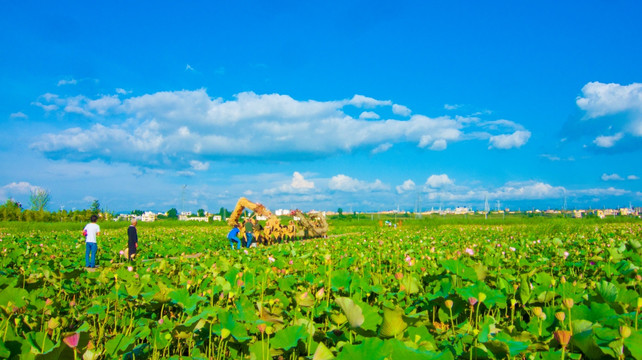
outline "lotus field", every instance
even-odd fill
[[[22,228],[6,223],[0,225],[0,336],[0,358],[23,359],[379,359],[642,359],[641,286],[642,224],[638,221],[608,223],[561,219],[507,223],[440,224],[410,219],[397,228],[379,227],[376,221],[355,223],[331,221],[329,237],[232,251],[225,237],[228,229],[222,226],[139,225],[140,258],[129,264],[120,253],[126,246],[126,224],[105,224],[99,240],[98,268],[88,272],[84,267],[84,239],[79,235],[84,224]]]

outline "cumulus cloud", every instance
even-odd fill
[[[447,110],[455,110],[461,107],[461,105],[455,104],[444,104],[444,109]]]
[[[610,148],[614,146],[617,142],[623,138],[623,133],[619,133],[611,136],[599,136],[594,139],[593,143],[597,146],[603,148]]]
[[[601,179],[604,181],[611,181],[615,180],[618,181],[625,180],[621,176],[615,173],[611,174],[608,174],[604,173],[603,175],[602,173]]]
[[[639,177],[635,175],[628,175],[627,178],[627,180],[639,180]]]
[[[394,114],[404,116],[408,116],[411,114],[411,110],[407,107],[402,105],[397,104],[393,104],[392,106],[392,110]]]
[[[267,189],[262,192],[267,195],[284,194],[303,194],[308,193],[315,190],[315,183],[312,181],[306,180],[303,175],[299,172],[295,171],[292,176],[291,181],[276,188]]]
[[[503,134],[490,137],[489,142],[489,149],[494,148],[501,149],[505,149],[518,148],[524,145],[529,139],[531,135],[530,131],[523,131],[519,130],[511,134]]]
[[[579,108],[585,111],[587,118],[595,118],[627,111],[632,111],[639,112],[642,108],[642,84],[638,83],[634,83],[629,85],[622,85],[614,83],[588,82],[582,89],[583,96],[578,96],[576,103]]]
[[[28,116],[22,112],[18,112],[10,114],[10,118],[15,119],[28,119]]]
[[[439,175],[431,175],[426,181],[425,185],[431,188],[441,188],[447,185],[452,185],[454,182],[449,178],[447,174],[441,174]]]
[[[349,192],[354,192],[363,191],[367,192],[374,191],[381,191],[390,189],[378,179],[371,183],[353,178],[343,174],[339,174],[331,178],[328,185],[329,189],[338,191]]]
[[[577,97],[576,104],[583,112],[583,117],[574,121],[570,121],[567,125],[567,130],[571,135],[590,136],[595,149],[609,151],[631,151],[637,149],[642,141],[642,83],[634,83],[627,85],[612,83],[589,82],[582,89],[582,95]]]
[[[197,171],[205,171],[209,169],[209,163],[207,162],[202,162],[197,160],[194,160],[190,161],[191,168]]]
[[[77,84],[77,80],[73,79],[65,80],[67,79],[61,79],[63,80],[59,80],[59,83],[58,81],[57,86],[70,85],[75,85]]]
[[[399,194],[411,191],[414,191],[416,188],[416,184],[410,179],[404,181],[401,185],[396,186],[396,190]]]
[[[150,166],[182,166],[185,170],[195,155],[211,158],[224,157],[229,159],[248,158],[269,158],[273,160],[299,158],[319,158],[360,148],[375,148],[374,153],[385,151],[395,144],[404,142],[415,143],[418,147],[438,151],[445,150],[450,142],[489,139],[493,148],[521,147],[529,138],[530,132],[523,130],[507,133],[520,126],[507,120],[501,120],[503,127],[480,122],[477,118],[454,116],[429,117],[417,113],[404,120],[375,118],[373,111],[362,112],[360,118],[354,118],[344,113],[344,107],[351,106],[366,108],[381,107],[393,107],[393,112],[411,114],[399,105],[395,108],[390,100],[380,100],[357,94],[350,99],[331,101],[297,100],[287,95],[246,92],[237,94],[234,99],[211,98],[203,88],[197,90],[167,91],[128,97],[121,90],[115,95],[102,95],[96,98],[83,96],[61,97],[55,94],[44,94],[33,104],[49,111],[77,114],[92,119],[90,126],[70,128],[54,133],[43,134],[30,146],[54,159],[67,155],[77,160],[101,158],[110,161],[121,161]]]
[[[28,182],[22,181],[20,182],[13,182],[0,187],[0,199],[5,200],[11,196],[29,194],[34,191],[42,189],[38,186],[33,185]]]
[[[295,189],[313,189],[314,187],[314,182],[306,180],[304,178],[302,174],[298,172],[294,172],[291,184],[291,187]]]
[[[359,115],[359,119],[379,119],[380,117],[377,113],[370,111],[364,111]]]
[[[371,152],[372,154],[376,154],[385,152],[390,149],[393,145],[390,143],[383,143],[374,148]]]

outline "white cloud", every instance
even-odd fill
[[[635,175],[628,175],[627,178],[627,180],[639,180],[639,177]]]
[[[611,181],[615,180],[618,181],[625,180],[621,176],[615,173],[613,174],[608,174],[604,173],[603,175],[602,173],[601,179],[604,181]]]
[[[392,106],[392,110],[394,114],[404,116],[408,116],[411,114],[411,110],[407,107],[402,105],[397,104],[393,104]]]
[[[354,192],[363,191],[367,192],[374,191],[382,191],[390,188],[378,179],[372,183],[368,183],[364,181],[352,178],[343,174],[339,174],[331,178],[328,185],[329,189],[334,190],[346,192]]]
[[[205,171],[209,169],[209,162],[202,162],[197,160],[193,160],[189,162],[191,167],[195,170],[198,171]]]
[[[10,118],[15,119],[28,119],[28,116],[22,112],[18,112],[10,114]]]
[[[10,197],[18,195],[30,194],[33,190],[34,191],[41,189],[40,187],[31,184],[28,182],[23,181],[19,182],[13,182],[0,187],[0,201],[5,201]]]
[[[58,81],[57,86],[70,85],[75,85],[77,84],[77,80],[73,79],[68,80],[64,79],[63,80],[59,80],[59,83]]]
[[[461,107],[461,105],[455,104],[444,104],[444,109],[447,110],[455,110]]]
[[[642,108],[642,84],[638,83],[634,83],[629,85],[622,85],[614,83],[588,82],[582,89],[583,96],[578,96],[576,103],[582,110],[586,111],[586,118],[595,118],[632,110],[638,113]]]
[[[122,88],[118,88],[115,90],[117,94],[124,95],[126,95],[132,92],[130,91],[128,91]]]
[[[524,145],[529,139],[531,135],[530,131],[515,131],[514,133],[509,135],[505,134],[491,136],[489,140],[489,148],[505,149],[518,148]]]
[[[557,187],[541,182],[532,181],[528,182],[510,182],[493,192],[489,193],[489,197],[506,200],[527,199],[537,199],[558,198],[563,196],[565,189],[562,187]]]
[[[608,188],[597,188],[577,190],[569,191],[570,194],[574,196],[621,196],[626,195],[631,193],[630,191],[626,190],[610,187]]]
[[[454,182],[449,178],[447,174],[442,174],[438,175],[431,175],[427,180],[425,184],[426,185],[431,188],[441,188],[447,185],[452,185]]]
[[[594,139],[593,143],[599,147],[604,148],[610,148],[614,146],[617,142],[623,138],[623,134],[622,133],[618,133],[618,134],[611,136],[599,136]]]
[[[439,139],[435,141],[434,141],[430,148],[432,150],[438,151],[445,150],[447,147],[447,143],[445,139]]]
[[[449,143],[488,137],[494,147],[503,148],[518,147],[524,144],[530,135],[529,131],[518,131],[510,135],[491,129],[479,132],[480,123],[477,118],[444,116],[432,118],[417,113],[406,120],[354,118],[344,113],[343,108],[349,105],[362,107],[393,106],[392,102],[356,95],[350,99],[333,101],[296,100],[287,95],[273,94],[260,95],[250,92],[238,93],[233,100],[210,98],[204,89],[190,91],[167,91],[122,99],[115,95],[103,95],[93,100],[82,95],[64,98],[54,94],[45,94],[34,104],[48,111],[59,110],[82,115],[92,119],[90,128],[70,128],[59,132],[42,135],[31,147],[53,157],[66,154],[77,159],[102,158],[111,161],[118,161],[157,166],[188,165],[184,159],[194,159],[193,155],[213,157],[240,158],[245,157],[279,159],[297,157],[310,158],[327,156],[360,148],[376,147],[373,153],[385,151],[395,144],[405,142],[416,143],[418,147],[437,151],[445,150]],[[504,125],[519,126],[507,120],[499,120]],[[364,111],[363,117],[374,116]],[[139,152],[140,156],[134,156],[132,152]]]
[[[370,111],[364,111],[359,115],[359,119],[379,119],[380,117],[377,113]]]
[[[374,148],[371,152],[372,154],[376,154],[385,152],[390,149],[393,145],[390,143],[383,143]]]
[[[359,107],[374,107],[379,106],[390,105],[393,103],[389,100],[379,100],[361,95],[354,95],[352,99],[351,99],[346,103]]]
[[[59,108],[58,105],[54,104],[44,104],[38,101],[30,103],[41,108],[47,112],[54,111],[58,109]]]
[[[191,71],[195,71],[195,70],[191,65],[187,64],[185,70],[188,71],[188,70]]]
[[[268,189],[264,190],[263,193],[268,195],[283,194],[303,194],[308,193],[315,190],[315,183],[312,181],[306,180],[303,175],[299,172],[295,171],[292,176],[290,183],[282,185],[276,188]]]
[[[104,96],[95,100],[88,100],[86,106],[88,110],[93,111],[103,116],[109,110],[117,108],[121,103],[117,96]]]
[[[416,184],[410,179],[404,181],[401,185],[396,186],[396,192],[400,194],[405,192],[414,191],[416,188]]]
[[[291,182],[291,187],[295,189],[313,189],[314,187],[314,182],[310,181],[304,179],[303,175],[300,173],[295,171],[293,174],[292,183]]]

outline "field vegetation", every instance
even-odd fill
[[[232,251],[225,237],[227,226],[167,221],[139,225],[140,257],[130,264],[120,252],[126,248],[126,222],[101,222],[97,271],[84,269],[83,222],[0,222],[0,358],[25,359],[278,359],[565,359],[642,359],[641,287],[642,221],[631,219],[585,219],[442,217],[426,218],[359,216],[348,215],[331,219],[329,237]],[[397,228],[379,225],[386,220],[398,224]]]

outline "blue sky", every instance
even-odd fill
[[[631,1],[588,1],[576,2],[530,1],[464,2],[281,1],[147,2],[58,2],[43,6],[39,1],[4,3],[0,26],[0,164],[0,202],[11,198],[27,203],[30,192],[42,187],[52,194],[50,210],[87,208],[95,198],[108,210],[154,209],[217,210],[222,206],[232,208],[240,195],[274,208],[378,210],[465,206],[483,210],[484,201],[512,209],[551,208],[576,208],[642,205],[642,46],[642,3]]]

